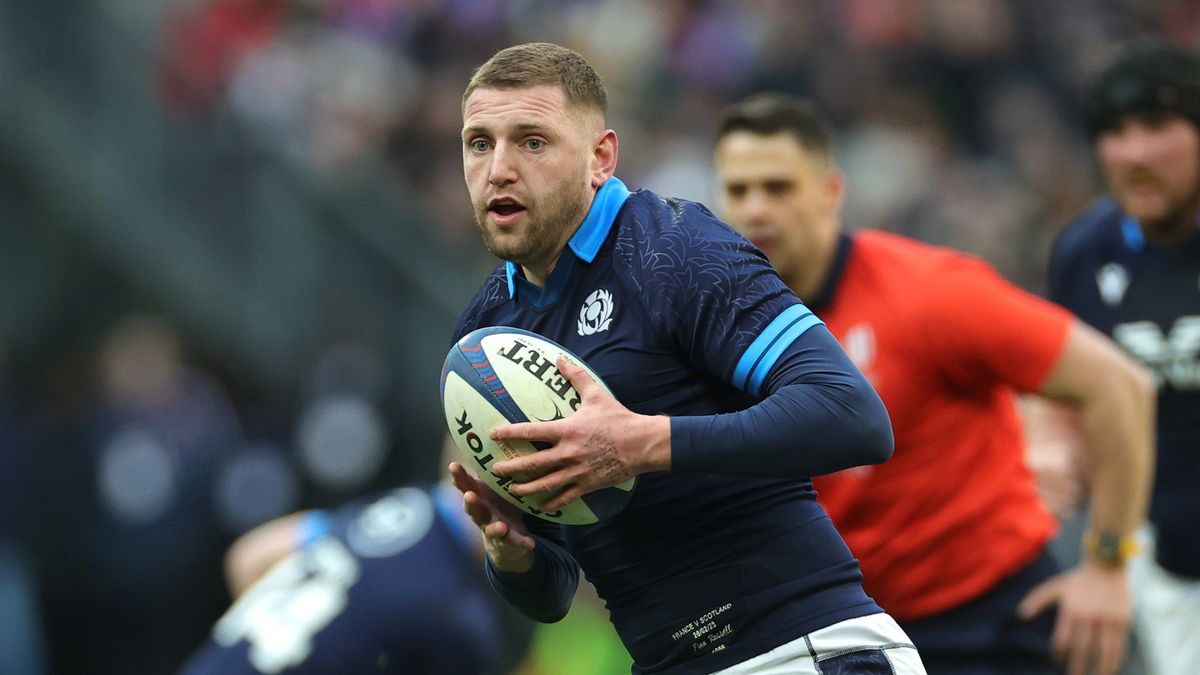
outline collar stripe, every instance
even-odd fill
[[[575,256],[584,262],[591,263],[595,258],[613,226],[617,215],[631,193],[622,181],[614,176],[609,179],[597,192],[587,216],[567,245]],[[508,290],[510,299],[515,296],[516,288],[517,265],[510,261],[505,262]]]
[[[1121,229],[1124,242],[1127,248],[1134,251],[1141,251],[1144,247],[1145,243],[1144,234],[1138,222],[1132,216],[1125,216],[1121,222]]]

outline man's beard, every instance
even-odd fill
[[[487,223],[488,210],[485,203],[475,208],[475,218],[485,246],[489,252],[498,258],[522,265],[534,264],[546,262],[557,256],[558,250],[565,242],[565,230],[572,230],[581,223],[588,206],[577,198],[577,193],[568,189],[565,181],[551,192],[545,201],[521,200],[525,208],[526,223],[522,233],[514,241],[512,237],[502,243]]]
[[[1179,199],[1170,200],[1163,212],[1155,217],[1144,216],[1138,219],[1139,224],[1151,241],[1168,244],[1185,239],[1196,227],[1197,214],[1200,209],[1200,182],[1198,180],[1191,193]],[[1130,209],[1123,203],[1121,208],[1129,213]]]

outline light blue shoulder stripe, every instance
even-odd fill
[[[789,325],[806,315],[812,313],[802,304],[796,304],[786,309],[769,324],[750,345],[744,353],[735,368],[732,382],[735,387],[745,391],[751,374],[763,355],[770,346]]]
[[[783,351],[802,334],[815,325],[823,325],[822,321],[818,318],[803,304],[797,304],[788,308],[773,320],[759,335],[741,357],[735,368],[732,382],[735,387],[753,395],[758,395],[767,376]]]
[[[823,325],[822,321],[814,315],[810,313],[790,325],[772,345],[751,375],[748,392],[758,397],[767,376],[783,352],[799,337],[810,328],[817,325]]]

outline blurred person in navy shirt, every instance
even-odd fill
[[[1049,296],[1113,339],[1152,371],[1157,389],[1157,465],[1148,523],[1136,537],[1084,538],[1087,550],[1103,554],[1113,566],[1128,569],[1134,596],[1134,623],[1142,654],[1155,675],[1184,675],[1198,671],[1200,657],[1200,541],[1195,520],[1200,513],[1200,56],[1159,39],[1148,38],[1126,45],[1089,84],[1086,100],[1086,119],[1109,192],[1076,217],[1058,236],[1051,256]]]
[[[37,525],[37,508],[31,508],[33,497],[30,487],[32,476],[28,454],[32,449],[25,420],[26,412],[10,386],[3,339],[0,339],[0,627],[0,673],[25,673],[37,675],[45,671],[41,618],[38,603],[38,584],[30,549],[30,538]]]
[[[511,671],[526,651],[532,627],[489,588],[482,569],[483,548],[472,524],[463,512],[459,493],[447,483],[433,486],[397,488],[330,510],[300,512],[262,525],[243,536],[231,547],[226,560],[227,581],[236,600],[215,626],[210,637],[182,670],[187,675],[260,675],[318,673],[403,673],[409,675],[502,675]]]
[[[210,375],[186,363],[182,339],[174,328],[157,317],[136,314],[115,323],[95,352],[95,390],[87,399],[77,430],[55,428],[41,459],[39,512],[46,530],[38,537],[46,590],[46,620],[57,673],[153,673],[175,669],[222,609],[225,597],[220,575],[220,559],[232,535],[223,530],[213,501],[213,485],[220,463],[243,443],[236,415],[224,388]]]

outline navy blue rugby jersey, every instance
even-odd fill
[[[312,512],[304,522],[301,548],[279,563],[237,600],[216,625],[210,638],[181,671],[187,675],[237,675],[371,673],[503,675],[513,668],[526,648],[533,624],[516,614],[492,591],[480,569],[477,529],[463,519],[460,494],[449,485],[427,490],[407,486],[331,512]]]
[[[500,263],[465,310],[454,339],[480,327],[506,325],[533,331],[560,343],[582,358],[626,406],[637,413],[672,415],[673,471],[642,474],[628,507],[611,520],[588,526],[562,526],[526,516],[525,521],[538,540],[536,568],[525,575],[502,574],[487,566],[496,589],[537,619],[553,621],[565,611],[546,598],[573,594],[577,562],[607,604],[615,628],[635,660],[634,673],[706,673],[747,659],[837,621],[882,611],[862,590],[859,567],[816,499],[810,480],[754,455],[758,448],[745,447],[744,458],[698,457],[687,453],[707,434],[751,438],[721,424],[726,413],[750,408],[778,387],[777,372],[799,352],[819,354],[819,376],[838,382],[839,391],[865,387],[871,404],[814,402],[802,412],[812,433],[793,434],[795,418],[762,423],[788,432],[782,444],[811,454],[814,464],[837,466],[839,430],[883,425],[890,454],[890,427],[881,403],[819,320],[789,290],[757,249],[699,204],[664,198],[644,189],[632,194],[614,177],[599,190],[587,217],[573,237],[543,289],[527,281],[515,264]],[[688,429],[676,422],[690,415],[715,416],[713,423]],[[821,427],[833,418],[840,426]]]
[[[1200,539],[1195,536],[1195,518],[1200,512],[1200,230],[1178,249],[1161,249],[1146,240],[1137,222],[1123,213],[1112,198],[1103,198],[1074,220],[1057,239],[1051,259],[1050,298],[1071,310],[1085,322],[1110,335],[1126,351],[1152,369],[1158,388],[1157,431],[1158,457],[1150,517],[1158,532],[1157,560],[1165,569],[1191,578],[1200,577]]]

